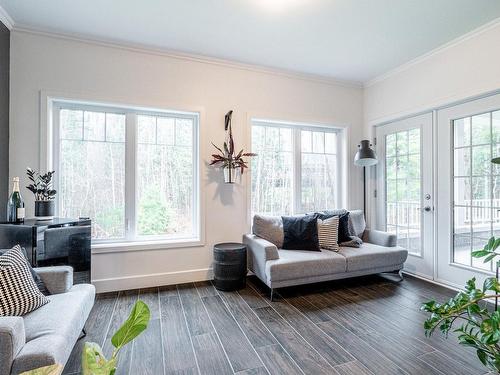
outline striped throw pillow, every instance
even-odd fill
[[[339,217],[335,215],[334,217],[328,218],[324,220],[318,219],[317,223],[319,243],[321,249],[325,249],[335,251],[339,251],[338,240],[338,235]]]
[[[41,293],[36,284],[31,274],[28,262],[19,246],[15,246],[3,255],[0,256],[0,316],[22,316],[50,302],[50,300]]]

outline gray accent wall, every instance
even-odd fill
[[[10,70],[9,66],[10,62],[10,32],[8,28],[0,22],[0,220],[5,220],[6,216],[6,203],[8,198],[9,188],[9,84]]]

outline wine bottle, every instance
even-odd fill
[[[13,177],[13,189],[8,201],[8,205],[7,220],[10,222],[24,222],[25,214],[25,206],[24,201],[20,193],[19,184],[19,177]]]

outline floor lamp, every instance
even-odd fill
[[[363,211],[366,218],[366,167],[372,166],[378,163],[377,157],[375,152],[372,148],[371,149],[372,145],[369,140],[362,140],[358,146],[358,150],[354,158],[354,165],[363,167],[363,200],[364,204],[363,207]]]

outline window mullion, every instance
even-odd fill
[[[136,160],[137,156],[137,115],[134,113],[126,113],[126,123],[125,162],[125,236],[126,240],[134,240],[136,237],[136,170],[137,164]]]
[[[61,171],[60,164],[60,150],[61,146],[60,125],[60,106],[53,106],[53,118],[52,137],[53,141],[52,145],[53,149],[52,152],[52,156],[48,158],[46,170],[52,170]],[[57,199],[55,199],[55,211],[58,216],[62,217],[61,204],[62,194],[57,194]],[[57,173],[54,182],[54,189],[59,192],[61,191],[61,173]]]
[[[336,142],[336,149],[335,158],[336,162],[335,181],[335,204],[337,208],[347,207],[346,190],[346,185],[344,182],[340,182],[346,180],[342,174],[343,170],[343,165],[344,161],[341,155],[344,155],[343,149],[343,134],[337,131]]]
[[[301,186],[302,174],[301,151],[301,128],[297,128],[293,130],[294,134],[294,153],[293,158],[294,162],[293,181],[294,184],[293,189],[293,202],[294,214],[298,214],[302,211],[301,202],[302,187]]]

